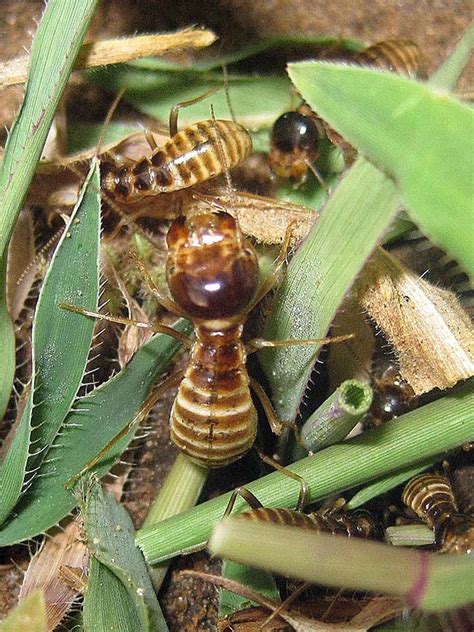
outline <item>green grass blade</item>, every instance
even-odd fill
[[[10,132],[6,146],[0,177],[0,187],[2,202],[2,212],[0,216],[0,258],[4,255],[18,214],[32,178],[37,163],[39,159],[56,109],[97,4],[97,0],[49,0],[32,45],[31,61],[24,100],[18,116]]]
[[[103,630],[108,629],[139,632],[164,632],[168,629],[152,586],[142,554],[135,546],[133,525],[129,516],[123,507],[109,494],[105,494],[98,483],[90,493],[85,503],[85,524],[89,547],[92,553],[89,580],[84,602],[84,624],[86,630]]]
[[[454,88],[471,55],[474,44],[474,22],[468,29],[462,38],[448,58],[431,76],[428,82],[432,87],[450,90]]]
[[[458,446],[474,437],[474,417],[471,412],[474,401],[474,390],[472,385],[467,384],[460,390],[399,417],[379,428],[365,432],[340,444],[335,445],[291,465],[287,468],[305,479],[309,486],[309,503],[334,494],[375,480],[404,468],[412,467]],[[204,503],[176,517],[166,520],[152,528],[138,530],[137,542],[149,563],[155,563],[174,556],[206,541],[215,523],[222,519],[230,497],[230,492]],[[276,472],[245,485],[247,489],[257,496],[264,506],[272,507],[295,508],[300,487],[286,475]],[[247,509],[245,501],[237,499],[233,513]]]
[[[18,632],[21,630],[30,630],[36,632],[48,632],[48,626],[45,600],[43,591],[38,589],[32,592],[13,610],[9,614],[0,624],[0,632]]]
[[[2,356],[0,372],[0,420],[3,419],[9,401],[14,378],[15,366],[15,342],[14,329],[8,312],[7,303],[6,264],[7,256],[0,258],[0,349],[2,349]]]
[[[33,324],[32,343],[32,355],[33,375],[30,388],[29,400],[7,455],[0,469],[0,523],[4,521],[17,501],[25,482],[27,470],[33,474],[54,440],[82,382],[93,333],[94,321],[58,308],[58,302],[63,301],[81,305],[89,309],[96,309],[99,288],[98,267],[100,221],[99,172],[96,164],[91,168],[74,211],[55,252],[41,291]]]
[[[470,108],[446,94],[441,94],[430,87],[391,73],[363,68],[313,62],[289,65],[290,77],[309,105],[351,143],[397,181],[408,213],[428,237],[458,260],[474,276],[474,234],[469,228],[474,220],[473,194],[474,138],[474,114]]]
[[[343,178],[321,213],[321,217],[288,266],[286,276],[276,294],[274,308],[265,328],[265,339],[320,338],[325,336],[340,304],[366,260],[396,212],[398,198],[394,185],[372,165],[360,158],[347,175]],[[281,349],[265,349],[258,354],[270,383],[275,406],[282,419],[293,419],[296,415],[319,348],[294,346]],[[350,333],[337,330],[337,334]]]
[[[224,560],[222,565],[221,576],[244,585],[261,594],[277,602],[281,601],[280,595],[273,577],[270,573],[230,561]],[[219,591],[219,617],[222,618],[245,608],[259,605],[247,598],[222,588]]]
[[[72,510],[76,503],[74,495],[63,487],[68,479],[81,470],[133,417],[155,380],[166,368],[179,346],[178,342],[166,335],[159,335],[154,337],[138,351],[130,363],[114,377],[87,396],[77,400],[72,410],[68,415],[61,429],[61,439],[58,445],[50,448],[32,485],[16,507],[16,515],[0,532],[0,547],[33,537],[54,525]],[[109,470],[132,439],[136,429],[118,442],[96,469],[98,475],[102,475]],[[174,326],[180,331],[190,331],[189,324],[183,321]]]

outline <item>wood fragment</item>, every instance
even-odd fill
[[[410,384],[417,395],[430,391],[435,388],[446,389],[474,375],[474,334],[471,321],[452,292],[434,286],[404,267],[399,261],[382,249],[378,248],[359,279],[356,289],[358,300],[392,345],[398,356],[401,377]]]
[[[78,70],[113,64],[122,63],[149,56],[156,56],[187,49],[207,47],[216,41],[217,37],[211,30],[194,27],[181,30],[174,33],[143,35],[126,38],[118,38],[87,43],[82,46],[73,69]],[[30,60],[30,56],[21,56],[0,64],[0,88],[12,85],[24,83],[26,81]]]

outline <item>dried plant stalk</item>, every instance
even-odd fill
[[[398,355],[401,375],[412,387],[417,395],[436,388],[445,389],[451,387],[461,380],[471,377],[474,373],[474,336],[471,322],[454,295],[449,291],[435,287],[417,276],[380,247],[371,259],[357,285],[358,300],[394,347]]]
[[[47,541],[44,547],[34,556],[29,565],[20,592],[19,601],[24,600],[26,596],[36,589],[40,588],[44,591],[49,629],[53,630],[61,621],[84,586],[78,579],[85,576],[88,565],[88,553],[86,545],[80,538],[80,529],[76,520],[69,524],[66,528]],[[75,575],[77,582],[68,581],[67,577],[71,574]]]
[[[74,66],[75,70],[125,62],[144,57],[160,55],[185,49],[200,48],[210,46],[218,38],[212,31],[199,28],[189,28],[173,33],[144,35],[127,38],[119,38],[87,43],[82,46]],[[22,56],[0,64],[0,88],[25,82],[29,65],[30,56]]]

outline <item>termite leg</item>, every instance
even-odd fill
[[[179,372],[170,376],[163,382],[150,392],[146,399],[133,418],[124,428],[111,439],[101,451],[76,474],[66,481],[65,488],[68,489],[75,485],[82,477],[86,473],[92,469],[114,446],[117,442],[128,434],[133,428],[137,424],[146,416],[162,396],[165,393],[171,388],[177,386],[182,379],[184,371]]]
[[[145,130],[144,133],[145,138],[151,150],[154,151],[158,148],[158,146],[153,135],[149,130]]]
[[[148,323],[137,321],[131,319],[119,317],[114,317],[89,310],[74,305],[63,303],[59,303],[59,308],[94,318],[100,320],[104,320],[120,324],[137,326],[138,328],[149,329],[157,333],[161,333],[172,336],[189,348],[193,344],[186,335],[180,332],[175,330],[171,327],[157,323]]]
[[[311,585],[309,582],[304,582],[297,588],[280,604],[278,606],[265,621],[261,624],[260,629],[264,630],[266,626],[270,624],[273,619],[274,618],[280,615],[280,613],[290,609],[288,608],[294,600]]]
[[[178,103],[171,108],[169,119],[169,131],[170,137],[175,136],[178,132],[178,114],[180,109],[184,107],[190,106],[203,100],[209,96],[222,89],[219,86],[218,88],[214,88],[196,98]]]
[[[286,229],[285,236],[278,256],[276,260],[272,271],[261,285],[252,301],[250,303],[246,310],[249,314],[253,309],[273,288],[277,282],[280,271],[285,262],[288,253],[294,222],[291,222]]]
[[[184,315],[176,303],[170,298],[166,296],[157,284],[151,275],[146,265],[133,250],[129,250],[129,256],[143,275],[148,286],[154,296],[160,304],[163,307],[168,311],[177,315],[182,316]]]
[[[270,400],[263,389],[263,387],[254,379],[250,377],[250,386],[262,405],[263,408],[272,432],[278,436],[287,428],[291,429],[294,433],[299,443],[299,431],[294,421],[280,420]]]
[[[247,342],[248,354],[264,348],[274,348],[292,346],[299,346],[322,345],[334,343],[344,342],[353,338],[354,338],[354,334],[346,334],[338,336],[316,339],[297,339],[267,340],[260,338],[253,339]]]
[[[242,497],[248,504],[252,509],[262,508],[264,506],[262,504],[254,494],[244,487],[239,487],[233,490],[222,518],[224,518],[230,515],[234,507],[236,500],[238,496]]]
[[[299,483],[300,489],[298,500],[294,510],[301,512],[308,502],[309,488],[307,481],[302,477],[286,468],[270,457],[264,454],[257,449],[257,452],[261,460],[270,466],[279,471],[283,474],[295,480]]]

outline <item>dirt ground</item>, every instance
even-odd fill
[[[324,0],[216,0],[205,2],[166,0],[144,0],[139,3],[123,0],[104,0],[94,20],[92,31],[94,37],[139,32],[165,31],[192,24],[200,24],[214,28],[221,38],[221,46],[228,46],[265,35],[289,33],[323,34],[358,38],[370,43],[390,38],[407,38],[415,40],[423,49],[429,73],[441,62],[463,33],[474,16],[474,4],[469,0],[354,0],[350,2],[328,2]],[[179,570],[192,567],[202,570],[210,568],[206,558],[201,554],[193,559],[175,563],[164,590],[163,602],[171,630],[215,630],[216,612],[215,589],[178,578]],[[174,449],[169,445],[166,422],[168,407],[164,403],[157,426],[158,430],[137,452],[138,462],[145,468],[144,472],[134,474],[128,488],[127,505],[138,527],[146,513],[147,505],[152,500],[174,458]],[[3,0],[0,22],[1,59],[6,60],[24,53],[24,48],[29,49],[36,21],[41,15],[43,2],[36,0]],[[14,604],[22,574],[29,557],[29,549],[25,546],[5,554],[0,565],[0,620]],[[20,102],[22,90],[15,87],[3,91],[0,107],[0,123],[8,126]],[[227,479],[221,478],[210,483],[208,493],[216,493],[243,481],[245,467],[244,462],[229,471]],[[468,70],[464,75],[461,88],[468,86]],[[212,563],[212,570],[217,571],[217,563]],[[9,557],[15,558],[15,564],[10,564]]]

